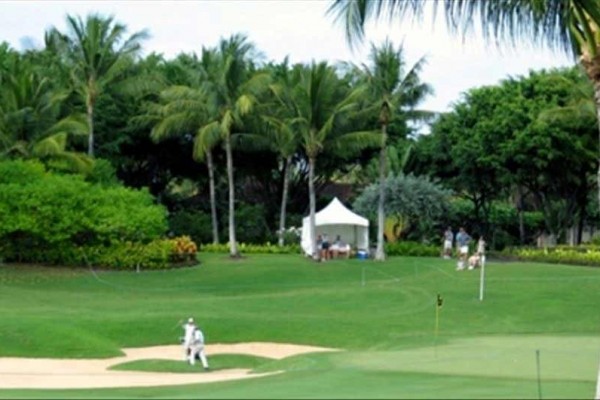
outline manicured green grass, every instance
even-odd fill
[[[181,331],[178,321],[193,315],[204,330],[208,343],[227,343],[269,341],[333,347],[347,350],[342,352],[303,355],[254,366],[256,372],[284,370],[283,374],[245,381],[157,388],[82,390],[0,390],[0,397],[77,397],[312,398],[538,398],[536,353],[539,349],[543,398],[592,398],[600,355],[600,269],[526,263],[487,263],[485,301],[479,302],[479,271],[455,272],[455,262],[434,258],[392,258],[384,263],[355,260],[338,260],[317,264],[296,255],[252,255],[237,261],[220,254],[201,254],[201,266],[171,271],[133,272],[97,272],[0,266],[0,356],[47,357],[113,357],[124,347],[177,344]],[[435,334],[435,302],[438,292],[445,299],[439,315],[439,333]]]
[[[139,360],[118,364],[110,368],[112,370],[136,371],[157,372],[184,373],[204,373],[200,360],[193,366],[188,363],[183,361],[167,360],[152,359],[150,360]],[[210,357],[209,367],[211,371],[239,368],[246,369],[255,369],[273,361],[268,358],[246,355],[218,354]]]

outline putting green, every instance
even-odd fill
[[[341,366],[356,366],[372,370],[413,372],[452,375],[523,379],[537,379],[537,359],[536,350],[539,350],[540,377],[542,381],[551,380],[566,380],[596,382],[600,352],[600,337],[582,336],[544,336],[540,335],[512,336],[498,336],[494,335],[450,340],[447,344],[423,348],[381,352],[358,352],[334,354],[330,356]]]

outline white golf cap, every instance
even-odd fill
[[[194,322],[193,318],[190,317],[188,320],[188,323],[193,323]]]

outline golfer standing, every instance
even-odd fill
[[[458,259],[457,270],[464,270],[465,266],[468,257],[469,247],[469,242],[471,241],[471,237],[468,235],[462,226],[456,236],[456,241],[459,252]]]
[[[193,333],[193,337],[190,354],[189,361],[191,365],[195,365],[195,361],[197,357],[201,360],[204,370],[208,370],[209,368],[206,356],[204,350],[204,336],[202,332],[199,328],[195,328]]]
[[[184,355],[184,360],[188,360],[191,352],[191,348],[194,338],[194,332],[196,328],[193,318],[190,317],[185,325],[183,325],[184,333],[183,341]]]

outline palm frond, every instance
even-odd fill
[[[597,1],[581,0],[476,0],[442,0],[429,2],[420,0],[390,0],[382,1],[360,0],[333,0],[326,14],[333,16],[335,22],[342,25],[348,42],[353,48],[363,42],[365,35],[364,28],[367,21],[374,20],[385,20],[397,23],[403,20],[422,21],[426,9],[430,7],[433,15],[432,22],[435,23],[439,8],[443,9],[446,25],[452,33],[465,37],[470,34],[479,29],[487,40],[496,44],[504,42],[514,45],[516,40],[545,45],[571,53],[575,47],[568,26],[580,18],[574,18],[575,10],[580,9],[596,23],[600,22],[600,6]]]
[[[329,141],[327,143],[327,147],[337,154],[344,157],[355,155],[368,148],[378,148],[381,144],[381,133],[378,131],[361,131],[357,132],[351,132],[334,137]]]
[[[213,121],[202,127],[195,136],[193,155],[195,160],[203,160],[206,152],[211,150],[223,139],[223,135],[221,125],[218,121]]]
[[[94,159],[83,153],[64,151],[56,154],[52,156],[52,160],[59,160],[63,161],[67,165],[69,170],[85,175],[90,173],[92,171],[94,164]]]
[[[87,136],[89,129],[87,122],[86,115],[79,113],[77,113],[64,118],[59,121],[49,128],[45,133],[51,135],[58,132],[63,132],[67,133],[71,135],[80,136]]]
[[[153,141],[158,142],[173,137],[188,134],[192,134],[195,129],[194,123],[190,119],[187,113],[183,112],[172,114],[159,121],[159,123],[154,126],[151,131],[150,136]]]
[[[240,133],[236,134],[231,134],[231,142],[232,148],[243,151],[248,151],[248,152],[264,150],[269,150],[273,148],[272,143],[269,138],[263,135],[250,133]]]
[[[32,152],[36,157],[45,158],[52,157],[57,155],[65,151],[67,140],[67,132],[61,132],[52,135],[41,140],[33,145]]]
[[[226,111],[221,119],[220,126],[221,124],[221,133],[224,135],[229,135],[231,128],[233,125],[235,121],[235,117],[232,110],[226,110]]]

